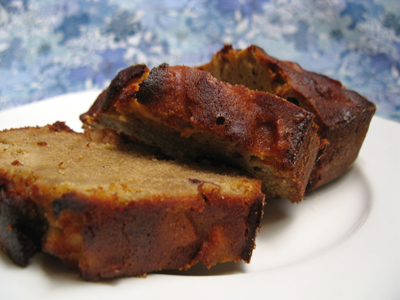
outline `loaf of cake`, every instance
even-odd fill
[[[351,166],[356,159],[365,137],[372,117],[376,109],[375,105],[357,93],[346,89],[340,82],[319,74],[305,71],[297,63],[282,61],[270,56],[260,48],[256,46],[251,46],[244,50],[234,50],[230,45],[226,45],[223,49],[213,56],[210,62],[198,68],[209,72],[216,78],[234,85],[241,84],[251,89],[268,92],[281,97],[297,105],[310,112],[315,116],[314,121],[318,126],[318,134],[321,140],[319,152],[308,185],[308,190],[314,189],[344,174]]]
[[[142,276],[150,272],[172,269],[187,269],[198,262],[209,267],[219,262],[241,261],[249,262],[251,257],[263,212],[264,196],[261,192],[261,182],[220,166],[202,165],[174,160],[167,158],[154,149],[146,146],[129,142],[111,130],[89,130],[86,134],[73,132],[63,122],[43,127],[30,127],[0,131],[0,246],[17,265],[25,266],[35,252],[42,251],[60,258],[66,265],[79,269],[83,278],[87,280],[127,276]]]
[[[243,170],[262,180],[263,191],[267,197],[286,198],[293,202],[301,202],[319,149],[319,140],[313,114],[275,95],[251,90],[241,85],[234,86],[216,79],[207,72],[184,66],[170,66],[163,64],[149,71],[144,65],[136,65],[121,71],[106,90],[101,93],[88,112],[80,116],[86,128],[111,128],[132,138],[160,148],[166,154],[172,157],[184,157],[196,160],[206,158],[225,163]]]

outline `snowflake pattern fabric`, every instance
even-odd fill
[[[400,122],[400,1],[396,0],[247,0],[139,0],[135,1],[113,0],[0,0],[0,109],[21,105],[60,94],[105,87],[119,70],[135,63],[145,63],[152,68],[164,62],[194,66],[207,62],[226,42],[237,48],[244,48],[252,44],[260,46],[268,53],[278,58],[297,62],[305,69],[322,73],[339,80],[348,88],[356,90],[377,104],[379,113]]]

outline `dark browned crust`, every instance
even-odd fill
[[[114,202],[102,199],[90,198],[75,194],[69,194],[54,200],[52,204],[54,215],[63,228],[74,227],[82,233],[84,241],[84,254],[78,262],[71,261],[62,240],[46,240],[46,235],[44,231],[34,239],[30,233],[25,231],[27,225],[35,224],[30,219],[26,219],[26,211],[30,210],[32,202],[25,198],[16,205],[13,201],[7,201],[13,210],[10,215],[3,201],[1,225],[4,232],[11,223],[14,229],[9,236],[0,235],[1,240],[6,242],[2,247],[15,263],[25,266],[32,255],[41,249],[41,238],[44,238],[43,251],[54,255],[62,259],[67,266],[79,268],[83,279],[92,281],[107,278],[133,276],[141,276],[154,271],[176,269],[187,269],[200,262],[209,267],[219,262],[236,261],[243,260],[248,263],[255,245],[255,236],[260,226],[263,208],[263,196],[260,192],[257,198],[249,200],[238,197],[222,197],[207,190],[207,202],[201,196],[185,200],[162,198],[149,201],[132,202],[126,205],[119,205]]]
[[[116,76],[111,82],[108,88],[101,93],[98,97],[95,102],[91,107],[89,111],[79,117],[84,123],[85,117],[90,117],[94,116],[98,113],[107,111],[109,109],[114,109],[115,97],[119,95],[123,88],[141,79],[144,74],[149,71],[146,65],[141,64],[137,64],[120,71]]]
[[[188,67],[169,67],[166,63],[152,70],[148,78],[141,83],[138,91],[135,95],[138,102],[146,106],[154,112],[167,118],[166,122],[174,127],[182,123],[190,124],[195,128],[211,132],[224,139],[237,142],[261,154],[266,154],[265,142],[276,152],[280,152],[280,163],[295,164],[304,136],[313,120],[313,115],[289,103],[282,99],[263,92],[250,91],[243,86],[232,86],[212,79],[208,73],[199,71]],[[281,131],[278,124],[285,116],[285,124],[280,125],[286,127],[285,136],[280,138]],[[178,75],[182,78],[182,82],[175,79]],[[267,137],[268,133],[272,135]],[[283,147],[280,143],[284,143]]]
[[[60,196],[54,196],[52,186],[38,186],[31,177],[17,177],[0,168],[0,244],[3,251],[16,263],[24,267],[35,252],[42,251],[61,258],[66,265],[78,269],[85,280],[131,276],[141,276],[154,271],[174,269],[187,269],[198,262],[210,267],[218,262],[241,261],[249,262],[255,243],[255,236],[259,229],[264,205],[264,196],[261,192],[261,183],[255,181],[254,190],[238,195],[221,194],[219,186],[211,182],[205,182],[192,178],[187,180],[198,186],[198,194],[176,197],[161,194],[150,199],[127,202],[118,201],[118,196],[99,193],[90,197],[74,192],[69,192]],[[66,235],[76,233],[83,237],[82,248],[72,249],[66,243]],[[111,142],[124,142],[112,132],[106,129],[105,139]],[[59,123],[48,127],[50,131],[54,129],[65,130],[70,134],[79,134],[72,132],[68,132],[68,128]],[[54,234],[54,227],[59,231],[64,234]],[[74,257],[71,252],[78,253]]]
[[[311,112],[315,115],[315,121],[319,127],[318,134],[321,139],[321,147],[308,186],[309,191],[338,177],[347,171],[357,157],[368,129],[370,121],[376,110],[375,105],[354,91],[345,89],[340,82],[323,75],[305,71],[297,63],[282,61],[270,56],[262,49],[253,45],[239,53],[259,68],[264,68],[268,73],[271,81],[270,88],[264,91],[273,93],[290,101]],[[221,70],[228,64],[238,64],[237,59],[230,59],[240,52],[227,45],[213,57],[213,61],[219,61]],[[211,63],[199,67],[199,69],[213,72],[213,67]],[[240,80],[231,84],[244,84]],[[255,85],[248,88],[260,88]]]
[[[244,261],[249,263],[251,258],[252,252],[255,247],[255,243],[256,235],[260,226],[263,215],[264,202],[259,200],[251,205],[250,212],[248,216],[247,223],[249,227],[245,232],[247,236],[246,246],[243,251],[241,256]]]
[[[114,205],[108,202],[82,198],[78,195],[70,195],[62,201],[73,201],[71,207],[61,210],[57,208],[60,218],[60,223],[75,219],[74,226],[80,226],[84,237],[85,249],[85,257],[96,258],[96,264],[90,263],[83,259],[78,262],[83,277],[87,280],[126,276],[138,276],[158,270],[186,269],[197,263],[202,263],[207,266],[211,266],[218,262],[243,260],[249,263],[254,244],[254,235],[260,224],[260,214],[262,213],[263,197],[258,198],[251,206],[245,206],[237,198],[222,199],[209,194],[206,203],[201,197],[188,200],[183,204],[177,199],[163,199],[163,201],[151,201],[133,202],[125,206]],[[45,250],[62,258],[63,249],[58,249],[56,244],[47,244]]]
[[[18,191],[6,191],[8,184],[0,184],[0,247],[11,259],[14,263],[20,266],[26,266],[33,255],[37,252],[41,251],[41,239],[47,227],[46,219],[40,214],[36,204],[30,200],[28,196],[19,194]],[[5,177],[0,174],[0,181]]]
[[[48,126],[50,131],[53,132],[73,132],[73,130],[65,124],[65,122],[58,121]]]

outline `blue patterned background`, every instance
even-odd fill
[[[272,55],[285,60],[296,61],[305,69],[323,73],[341,81],[344,85],[361,93],[378,105],[378,113],[400,122],[400,0],[394,0],[249,0],[198,0],[146,0],[129,1],[117,0],[40,0],[0,0],[0,110],[61,94],[98,88],[104,88],[119,70],[134,63],[145,63],[151,68],[163,62],[194,66],[205,62],[226,43],[231,43],[237,48],[244,48],[251,44],[256,44]]]

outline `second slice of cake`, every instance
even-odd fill
[[[88,112],[82,115],[81,119],[87,128],[111,128],[130,137],[158,147],[166,154],[175,157],[189,157],[195,160],[206,158],[238,167],[262,180],[263,190],[267,197],[277,197],[286,198],[293,202],[298,202],[302,200],[319,147],[319,139],[317,135],[317,126],[313,123],[314,115],[281,98],[268,93],[253,91],[241,85],[234,86],[216,79],[207,72],[184,66],[170,66],[164,64],[150,71],[143,65],[138,65],[125,69],[118,74],[107,89],[100,95]]]

